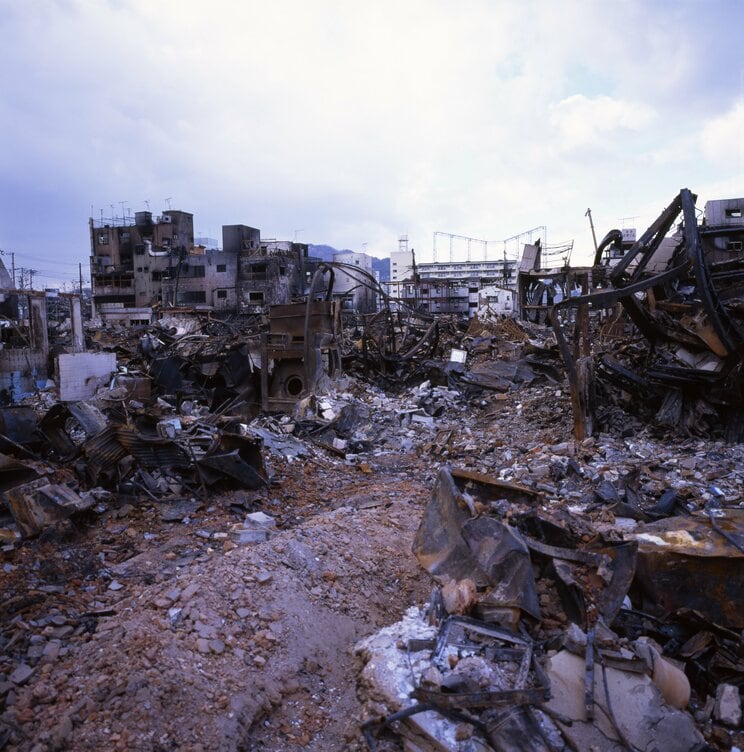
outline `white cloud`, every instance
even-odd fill
[[[52,246],[73,261],[86,258],[88,210],[125,199],[134,211],[148,198],[156,211],[170,195],[174,206],[194,212],[197,228],[219,228],[222,223],[247,222],[271,236],[290,237],[301,226],[304,240],[358,249],[365,242],[378,253],[395,248],[398,234],[405,233],[425,258],[436,230],[495,240],[546,223],[553,240],[584,236],[586,206],[594,208],[601,234],[638,207],[662,205],[682,186],[725,181],[742,170],[724,146],[741,127],[742,106],[732,108],[730,82],[708,74],[711,70],[740,68],[736,17],[744,15],[744,6],[724,2],[659,2],[587,3],[579,0],[497,3],[481,0],[455,5],[445,0],[383,0],[366,6],[330,0],[257,2],[183,0],[177,6],[166,0],[0,1],[4,45],[0,49],[0,191],[0,247],[37,254]],[[69,218],[65,231],[29,221],[22,208],[28,202],[28,216],[58,212]]]
[[[744,99],[737,102],[729,111],[708,121],[704,126],[700,135],[700,142],[702,151],[705,157],[720,167],[736,170],[739,178],[744,178]]]
[[[569,150],[585,146],[601,146],[619,132],[626,131],[639,131],[650,126],[656,118],[656,113],[652,107],[638,102],[618,100],[608,96],[601,96],[590,98],[580,94],[576,94],[562,100],[556,104],[550,106],[549,122],[557,131],[557,146],[559,150]]]

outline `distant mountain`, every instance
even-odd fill
[[[353,252],[348,249],[344,249],[340,250],[328,245],[318,244],[320,245],[309,244],[308,249],[309,255],[319,258],[325,261],[333,261],[334,254],[344,252]],[[372,257],[372,267],[373,271],[378,271],[380,276],[380,281],[388,281],[390,277],[390,257],[381,259],[376,257]]]
[[[380,279],[381,283],[390,280],[390,257],[380,259],[372,256],[372,269],[379,272]]]
[[[348,249],[344,249],[341,251],[328,245],[319,244],[321,245],[308,244],[308,252],[310,256],[316,257],[326,261],[333,261],[333,254],[341,252],[352,252]]]

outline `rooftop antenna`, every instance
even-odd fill
[[[294,232],[294,242],[297,243],[299,233],[304,232],[304,229],[295,229]]]
[[[119,201],[118,203],[120,204],[122,213],[122,221],[124,221],[125,213],[124,206],[126,203],[126,201]]]
[[[619,218],[622,223],[622,228],[625,229],[626,225],[626,221],[630,221],[638,219],[639,214],[634,216],[627,217],[623,217]]]
[[[148,212],[150,211],[150,201],[146,199],[145,201],[144,199],[144,203],[146,207]]]
[[[114,204],[112,203],[110,204],[112,219],[112,224],[114,223],[115,219],[115,213]]]
[[[167,206],[168,210],[171,210],[171,203],[172,197],[168,197],[163,200],[167,203]]]

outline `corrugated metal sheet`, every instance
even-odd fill
[[[183,449],[173,442],[165,439],[144,437],[132,429],[122,426],[111,426],[89,440],[84,445],[83,451],[88,463],[88,470],[92,480],[96,482],[101,473],[106,469],[112,469],[122,459],[128,455],[132,455],[138,464],[148,468],[161,467],[189,467],[191,463],[189,457]]]

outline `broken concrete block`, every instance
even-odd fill
[[[99,386],[109,383],[112,375],[117,370],[115,353],[107,352],[82,352],[78,353],[62,353],[56,356],[60,401],[78,401],[87,399],[94,396]]]
[[[414,689],[415,677],[420,676],[430,665],[430,651],[424,650],[409,652],[398,647],[402,644],[408,644],[409,640],[434,639],[438,630],[430,625],[416,607],[407,609],[402,620],[381,630],[359,642],[353,651],[362,657],[365,664],[360,681],[366,711],[369,716],[378,716],[397,711],[415,704],[415,700],[410,696]],[[421,749],[456,750],[455,726],[432,710],[406,718],[399,727],[400,733],[409,744],[419,743]],[[412,749],[420,748],[412,745]]]
[[[158,422],[156,427],[159,437],[170,439],[174,439],[182,432],[182,425],[180,420],[177,416],[173,418],[165,419]]]
[[[690,715],[665,704],[659,690],[648,676],[607,668],[606,672],[610,706],[618,725],[628,742],[638,749],[662,749],[666,752],[691,752],[704,742]],[[585,659],[563,650],[549,659],[546,668],[550,681],[552,698],[547,708],[575,721],[571,727],[562,726],[563,732],[572,739],[578,749],[591,749],[593,744],[598,749],[624,749],[609,719],[608,699],[605,693],[601,665],[595,665],[594,700],[596,707],[593,724],[587,721],[585,699]],[[616,740],[617,744],[610,746],[607,739]]]
[[[742,718],[742,706],[738,686],[727,684],[722,684],[717,687],[714,711],[715,718],[724,724],[733,727],[737,727],[741,724]]]
[[[231,535],[235,541],[240,544],[248,544],[265,542],[276,528],[276,520],[272,517],[262,512],[258,511],[247,515],[242,526],[234,526],[231,531]]]
[[[276,520],[272,517],[260,511],[258,511],[247,515],[244,522],[244,527],[261,528],[265,529],[276,528]]]
[[[266,530],[258,528],[251,528],[247,529],[242,527],[237,526],[231,531],[233,540],[239,544],[249,544],[262,543],[268,541],[268,534]]]
[[[10,675],[10,681],[19,686],[25,684],[34,673],[34,669],[24,663],[20,663]]]

